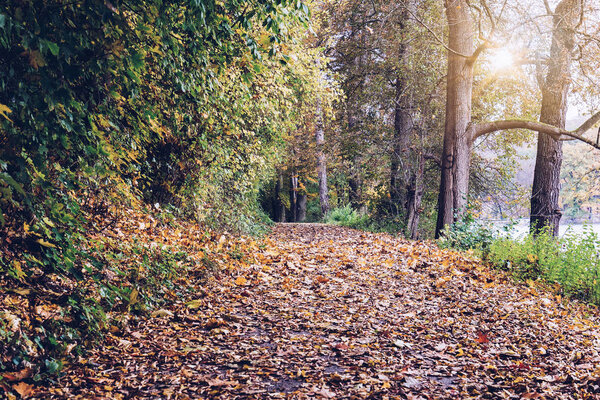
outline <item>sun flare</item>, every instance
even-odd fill
[[[505,48],[501,48],[492,52],[489,57],[490,63],[492,68],[497,71],[504,70],[509,68],[513,66],[515,62],[515,59],[513,54],[509,49]]]

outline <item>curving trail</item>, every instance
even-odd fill
[[[72,366],[56,386],[38,394],[39,398],[154,399],[367,399],[600,399],[600,322],[598,311],[573,301],[569,302],[534,285],[517,284],[460,253],[439,250],[432,244],[399,240],[388,235],[364,233],[344,228],[315,224],[280,224],[262,245],[254,244],[253,257],[238,269],[221,271],[190,298],[172,305],[168,310],[111,335],[107,345]]]

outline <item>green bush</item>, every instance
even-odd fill
[[[333,209],[327,216],[325,220],[325,223],[333,224],[343,226],[355,228],[359,228],[363,227],[368,219],[367,215],[362,215],[356,210],[354,210],[349,204],[343,207]]]
[[[472,214],[468,213],[465,217],[458,221],[448,228],[442,231],[442,235],[437,244],[442,248],[453,248],[461,250],[473,250],[481,256],[484,257],[489,253],[490,247],[499,234],[491,225],[487,225],[479,221],[476,221]]]
[[[563,293],[578,298],[600,304],[600,282],[599,278],[600,262],[598,251],[600,247],[600,242],[597,235],[592,231],[591,227],[586,227],[582,235],[568,234],[561,238],[557,238],[546,232],[539,235],[535,238],[531,235],[519,240],[504,238],[496,240],[491,244],[488,259],[493,265],[511,272],[519,279],[541,279],[551,283],[559,284]]]

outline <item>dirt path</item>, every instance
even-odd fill
[[[59,398],[270,399],[284,398],[395,399],[533,398],[542,399],[600,398],[600,370],[598,313],[574,302],[568,303],[531,285],[518,285],[455,252],[440,251],[431,246],[336,227],[317,225],[280,225],[246,269],[221,274],[187,303],[174,304],[163,316],[148,319],[120,334],[111,335],[108,346],[92,354],[40,398]]]

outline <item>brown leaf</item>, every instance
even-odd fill
[[[475,339],[477,343],[483,344],[489,342],[489,338],[488,338],[487,334],[481,331],[477,331],[477,333],[478,337]]]
[[[206,380],[207,384],[212,387],[216,387],[229,386],[237,385],[238,382],[229,380],[227,381],[221,379],[217,377],[218,378],[210,379]]]
[[[23,382],[19,382],[19,383],[12,386],[13,389],[23,398],[27,398],[33,393],[34,387],[33,385]]]

